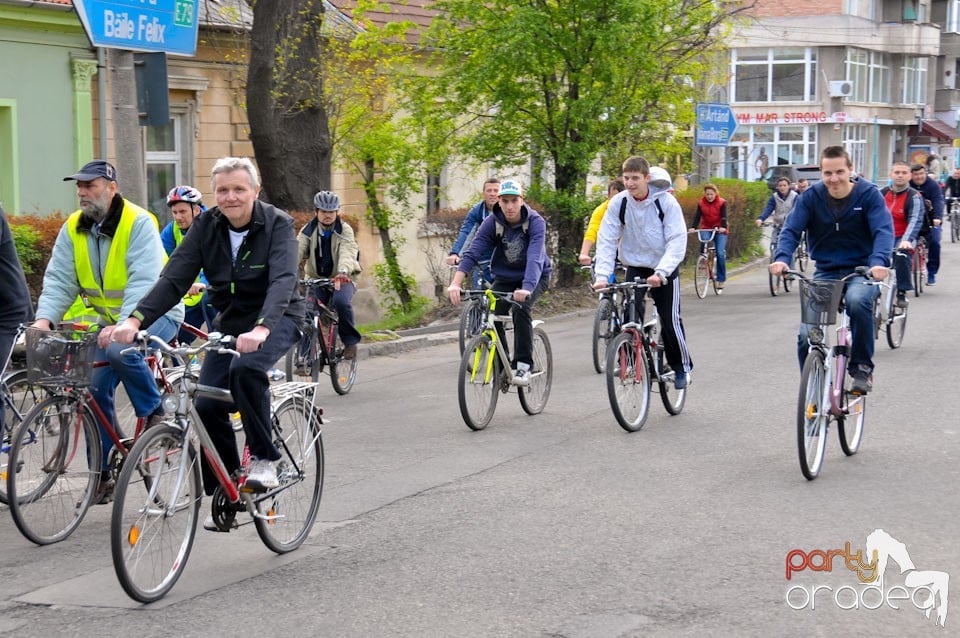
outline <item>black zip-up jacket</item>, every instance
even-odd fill
[[[216,207],[195,219],[190,231],[170,257],[157,283],[141,301],[133,315],[141,320],[143,329],[147,327],[183,297],[202,269],[209,283],[208,300],[219,312],[213,326],[225,334],[239,335],[261,324],[271,330],[283,315],[291,317],[300,326],[306,310],[298,286],[297,242],[294,232],[292,218],[280,209],[257,200],[254,205],[249,231],[238,251],[237,262],[233,263],[229,232],[229,222]]]

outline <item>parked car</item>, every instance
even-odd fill
[[[821,180],[820,166],[816,165],[777,165],[769,167],[765,174],[760,179],[765,182],[770,189],[774,190],[779,179],[785,177],[790,180],[792,186],[795,186],[799,179],[806,178],[810,184]]]

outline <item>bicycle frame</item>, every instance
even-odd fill
[[[641,302],[643,306],[642,310],[637,308],[635,290],[652,288],[649,283],[627,282],[619,285],[626,292],[626,315],[627,320],[621,327],[621,332],[631,334],[635,348],[638,352],[642,348],[647,356],[649,371],[652,381],[660,382],[664,381],[660,368],[659,357],[654,356],[653,348],[657,346],[653,336],[658,325],[659,315],[655,303],[650,295],[645,295]],[[644,320],[647,305],[652,309],[650,317]],[[640,316],[642,323],[637,321],[638,309]]]
[[[508,315],[495,315],[493,311],[499,295],[491,289],[482,291],[486,301],[484,308],[483,322],[485,326],[481,334],[487,336],[496,348],[497,358],[507,375],[507,384],[500,389],[505,392],[512,383],[514,376],[509,356],[500,338],[496,323],[503,323],[505,330],[511,328],[512,318]],[[489,383],[493,381],[494,359],[488,357],[483,370],[478,370],[481,354],[481,350],[476,350],[474,356],[473,371],[471,375],[471,382],[475,382],[479,371],[483,374],[482,383]],[[545,323],[541,320],[533,319],[533,328]],[[500,299],[507,299],[511,293],[500,293]]]
[[[234,505],[243,500],[251,516],[265,520],[272,520],[280,517],[262,514],[256,510],[255,504],[290,488],[286,486],[260,493],[253,497],[254,492],[244,489],[243,465],[237,478],[231,476],[196,410],[196,398],[208,398],[227,403],[234,403],[230,390],[198,383],[199,373],[187,370],[181,378],[174,405],[169,407],[174,414],[173,419],[182,431],[182,438],[187,439],[193,432],[199,440],[200,448],[220,486],[227,501]],[[239,355],[237,351],[221,346],[227,340],[212,332],[207,343],[197,347],[184,347],[173,349],[154,337],[150,337],[162,350],[188,358],[207,349],[223,354]],[[322,410],[316,403],[317,397],[313,383],[288,382],[285,395],[310,392],[310,404],[311,414],[321,414]],[[173,493],[178,493],[186,480],[188,464],[180,463]],[[307,449],[311,448],[322,434],[318,428]],[[297,472],[301,472],[300,467],[294,467]],[[156,483],[150,489],[157,490]]]

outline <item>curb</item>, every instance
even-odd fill
[[[428,347],[457,342],[459,326],[457,322],[452,322],[398,331],[399,338],[393,340],[368,343],[361,342],[358,346],[358,359],[365,359],[380,356],[392,355]],[[761,266],[765,266],[769,262],[769,257],[763,256],[729,270],[728,275],[738,274],[749,271]],[[592,316],[595,311],[589,308],[585,308],[543,318],[547,320],[583,316]],[[683,287],[693,290],[693,284],[691,283]]]

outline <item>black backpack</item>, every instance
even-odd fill
[[[619,213],[619,217],[621,225],[625,227],[625,216],[627,204],[627,199],[625,196],[622,200],[620,209]],[[658,197],[654,201],[654,202],[658,212],[659,219],[662,224],[664,217],[664,212]]]

